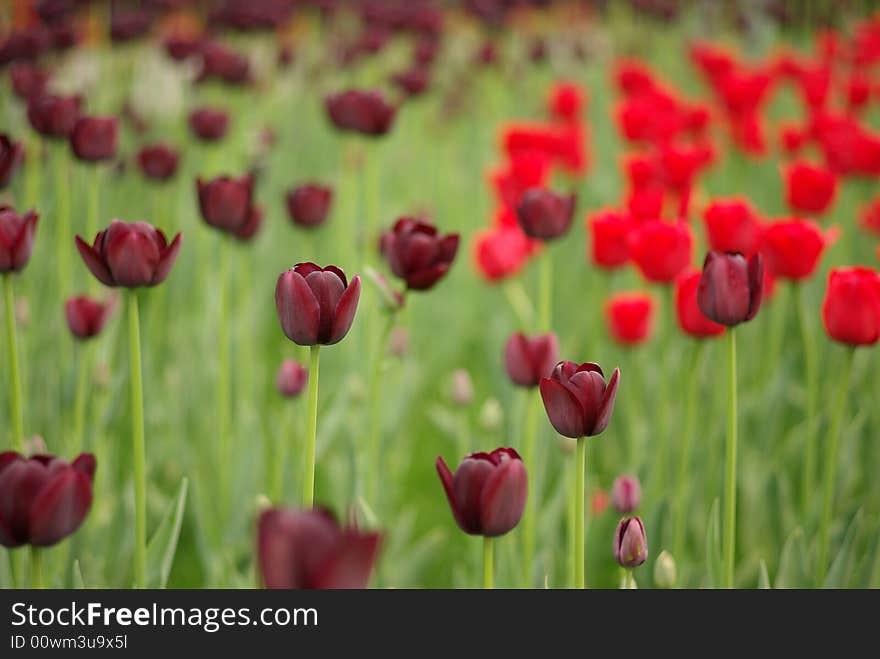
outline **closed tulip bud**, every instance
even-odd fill
[[[262,512],[258,520],[257,543],[259,569],[264,587],[273,589],[365,589],[378,555],[381,538],[379,533],[364,533],[353,527],[342,527],[333,515],[323,510],[297,510],[281,508],[271,508]]]
[[[202,217],[208,225],[233,234],[240,230],[248,221],[252,204],[253,188],[253,178],[249,175],[236,179],[226,176],[222,176],[206,182],[198,177],[197,186],[199,205]]]
[[[209,142],[218,140],[223,138],[227,131],[229,123],[229,118],[226,112],[212,108],[202,108],[191,112],[188,118],[188,122],[191,130],[198,139]]]
[[[111,159],[116,156],[118,137],[118,120],[114,117],[82,117],[76,121],[69,138],[72,149],[75,155],[79,160],[89,162],[97,162]]]
[[[29,62],[21,62],[10,67],[10,76],[13,90],[17,97],[27,102],[32,97],[44,94],[50,78],[50,73]]]
[[[716,336],[724,333],[725,327],[707,318],[700,309],[697,299],[697,293],[702,274],[701,270],[688,270],[681,273],[675,280],[675,300],[676,314],[679,326],[684,333],[697,338],[704,338]]]
[[[648,547],[644,527],[642,521],[639,517],[621,519],[616,530],[613,548],[615,558],[620,566],[629,569],[637,567],[645,562],[648,556]]]
[[[835,174],[823,167],[804,162],[799,162],[790,165],[783,171],[786,188],[786,200],[789,207],[793,212],[800,212],[810,214],[823,214],[833,202],[837,188],[837,180]]]
[[[97,336],[102,330],[112,312],[115,307],[116,299],[112,297],[105,303],[92,299],[86,295],[69,298],[65,303],[65,315],[69,329],[76,339],[87,339]]]
[[[664,549],[657,557],[654,566],[654,585],[659,588],[668,589],[675,588],[677,581],[677,570],[675,561],[671,554]]]
[[[474,396],[474,390],[472,380],[469,372],[465,369],[456,369],[452,374],[450,388],[450,398],[456,405],[464,407],[472,403]]]
[[[550,377],[542,378],[540,385],[541,394],[549,420],[559,434],[574,439],[597,435],[604,431],[611,419],[619,383],[620,371],[616,367],[607,386],[601,366],[588,362],[580,365],[567,361],[561,361],[554,369]]]
[[[288,398],[297,397],[304,389],[308,379],[308,370],[298,362],[292,359],[285,359],[278,372],[276,380],[276,386],[281,395]]]
[[[591,255],[593,263],[601,268],[610,269],[618,268],[626,264],[630,258],[630,243],[635,224],[627,214],[615,211],[604,211],[595,214],[588,219],[588,224],[591,235]]]
[[[775,277],[799,281],[810,277],[815,271],[826,247],[835,241],[838,232],[833,229],[825,233],[814,222],[796,218],[775,222],[766,226],[762,235],[761,253],[766,260],[768,271]]]
[[[554,332],[530,337],[520,332],[512,334],[504,346],[504,365],[508,376],[515,385],[523,387],[534,387],[539,385],[543,377],[549,377],[558,361],[558,340]]]
[[[489,432],[496,432],[501,429],[504,419],[503,410],[500,403],[496,398],[492,397],[487,399],[480,408],[479,421],[481,428]]]
[[[854,346],[876,344],[880,338],[880,274],[868,267],[834,268],[829,275],[828,284],[822,307],[822,316],[827,334],[835,341]]]
[[[524,193],[516,210],[517,218],[524,233],[531,238],[541,240],[552,240],[563,236],[569,229],[572,223],[576,199],[576,194],[561,195],[549,190],[538,188],[531,188]]]
[[[100,282],[108,286],[131,288],[157,285],[166,279],[177,257],[182,239],[182,234],[178,233],[170,244],[162,231],[145,222],[125,222],[114,219],[108,228],[96,235],[93,245],[89,245],[78,234],[75,239],[77,247],[87,267]]]
[[[611,502],[616,512],[623,515],[629,514],[635,511],[639,506],[641,502],[641,489],[639,481],[637,477],[623,475],[616,478],[612,486]]]
[[[202,63],[202,69],[197,77],[199,81],[214,78],[231,85],[246,84],[250,79],[250,63],[246,56],[231,50],[221,44],[208,42],[202,45],[201,49]]]
[[[427,290],[433,287],[449,270],[457,252],[459,241],[459,234],[439,235],[436,228],[430,223],[410,217],[399,218],[393,228],[382,235],[380,239],[380,251],[388,263],[394,275],[405,281],[409,290]]]
[[[15,452],[0,453],[0,545],[11,549],[26,544],[36,547],[52,546],[77,530],[84,520],[91,506],[93,493],[92,484],[96,467],[95,457],[90,454],[81,454],[71,465],[55,456],[39,455],[26,458]]]
[[[164,144],[155,144],[157,145],[143,147],[138,153],[137,160],[142,173],[148,179],[161,182],[171,179],[177,171],[179,160],[179,153],[174,149]]]
[[[81,100],[79,96],[60,96],[43,94],[35,96],[29,99],[27,109],[27,116],[33,128],[44,137],[57,138],[66,138],[70,135],[79,116]]]
[[[634,346],[642,343],[649,338],[653,328],[653,319],[655,308],[655,301],[649,294],[640,292],[622,292],[611,296],[605,304],[605,313],[611,336],[617,342],[623,345]]]
[[[20,142],[12,142],[9,136],[4,133],[0,133],[0,191],[9,185],[13,176],[21,165],[24,154],[24,150]]]
[[[320,344],[329,345],[339,342],[348,332],[354,320],[361,289],[361,279],[357,275],[349,284],[343,271],[335,266],[320,267],[312,262],[298,264],[280,275],[277,283],[275,295],[276,307],[283,331],[289,339],[300,345],[309,346]]]
[[[20,271],[27,265],[32,253],[38,215],[33,211],[29,211],[22,216],[9,206],[0,206],[0,273],[16,272]]]
[[[760,254],[753,255],[748,261],[740,254],[708,252],[697,291],[697,303],[702,314],[714,322],[731,327],[750,320],[756,315],[761,305],[763,288],[763,266]]]
[[[294,224],[305,227],[314,227],[323,224],[327,218],[333,199],[333,191],[330,187],[315,183],[307,183],[287,192],[286,203],[288,214]]]
[[[329,95],[325,100],[325,108],[332,123],[340,130],[358,133],[369,136],[380,136],[386,134],[390,129],[395,118],[396,108],[386,102],[379,92],[351,89],[338,93]]]
[[[450,471],[442,457],[437,458],[436,467],[456,522],[461,530],[468,534],[494,537],[506,534],[518,524],[525,508],[528,486],[526,469],[518,453],[513,448],[500,448],[488,453],[474,453],[464,459],[454,474]]]
[[[663,283],[672,282],[679,273],[690,265],[693,240],[690,228],[685,222],[648,221],[641,224],[634,234],[630,255],[647,281]]]
[[[420,67],[417,67],[393,74],[391,78],[392,83],[408,96],[416,96],[420,95],[426,91],[430,82],[430,74],[427,69]]]
[[[761,235],[761,223],[755,211],[747,201],[739,199],[717,200],[709,204],[704,211],[703,216],[708,241],[711,249],[718,252],[730,252],[741,253],[747,257],[757,252],[760,245]]]

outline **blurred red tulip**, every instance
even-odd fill
[[[459,243],[459,234],[439,235],[436,228],[430,223],[410,217],[401,217],[395,224],[391,230],[383,233],[380,239],[380,250],[394,275],[404,280],[409,290],[428,290],[446,275],[456,255]]]
[[[408,96],[417,96],[422,94],[427,90],[431,80],[429,71],[423,67],[413,67],[406,70],[396,73],[391,76],[392,83]]]
[[[659,221],[649,221],[640,225],[635,232],[631,246],[631,256],[642,274],[648,281],[664,283],[669,283],[683,270],[691,264],[693,240],[690,228],[685,222],[672,223]]]
[[[825,233],[813,222],[796,218],[774,222],[766,225],[762,233],[761,252],[766,260],[768,269],[774,277],[798,281],[812,276],[826,247],[834,241],[837,234],[836,229]]]
[[[864,229],[880,236],[880,197],[876,197],[870,204],[863,208],[860,217],[860,224]]]
[[[74,154],[79,160],[89,162],[97,162],[114,158],[117,150],[118,136],[118,119],[114,117],[81,117],[75,123],[69,137],[70,143]]]
[[[176,33],[168,36],[164,39],[163,46],[168,56],[177,61],[183,61],[194,55],[199,54],[202,44],[202,38],[197,35],[193,35],[182,33]]]
[[[388,104],[379,92],[350,89],[345,91],[327,96],[325,100],[325,108],[332,123],[340,130],[354,132],[370,136],[380,136],[386,134],[392,126],[397,108]]]
[[[702,271],[689,269],[679,274],[675,281],[675,302],[677,318],[679,326],[684,333],[697,338],[706,338],[720,335],[724,333],[726,327],[707,318],[700,309],[697,299],[697,291],[702,275]]]
[[[475,263],[481,275],[490,282],[496,282],[518,273],[536,248],[535,243],[526,236],[519,227],[496,226],[480,233],[475,239],[474,246]]]
[[[166,181],[175,176],[179,161],[179,155],[177,151],[168,145],[160,144],[145,146],[137,153],[137,162],[144,176],[149,179],[157,181]]]
[[[649,294],[641,292],[623,292],[612,295],[605,303],[605,314],[611,336],[618,343],[629,346],[639,345],[649,338],[653,328],[653,318],[655,311],[655,301]]]
[[[50,72],[30,62],[22,62],[14,64],[10,68],[10,76],[13,90],[17,97],[27,102],[32,97],[41,95],[45,93],[50,77]]]
[[[805,162],[798,162],[788,165],[784,170],[784,174],[786,189],[786,200],[789,207],[793,212],[801,212],[809,214],[823,214],[833,202],[837,187],[837,181],[834,173],[822,167]]]
[[[757,252],[760,245],[762,225],[757,213],[745,199],[732,198],[713,200],[704,210],[703,217],[708,241],[711,249],[718,252],[735,252],[740,253],[748,257]]]
[[[629,262],[631,235],[636,226],[628,215],[618,211],[608,210],[597,212],[587,219],[588,226],[591,233],[591,257],[594,264],[601,268],[610,269],[618,268]]]
[[[520,332],[512,334],[504,346],[504,364],[508,376],[515,385],[523,387],[535,387],[539,385],[542,378],[550,376],[558,360],[558,341],[556,336],[553,332],[529,337]]]
[[[223,138],[227,131],[229,123],[229,117],[224,111],[212,108],[204,107],[191,112],[188,118],[188,122],[191,130],[196,137],[203,141],[215,141]]]
[[[276,386],[280,394],[287,398],[297,397],[304,389],[308,380],[308,371],[305,367],[295,360],[291,359],[285,359],[282,363],[276,378]]]
[[[20,271],[27,265],[32,253],[38,215],[33,211],[29,211],[22,216],[9,206],[1,205],[0,210],[0,273],[16,272]]]
[[[664,188],[656,184],[642,188],[632,189],[626,199],[626,207],[631,217],[637,224],[647,221],[654,221],[661,217],[663,209],[665,194]]]
[[[533,150],[527,150],[513,153],[504,165],[490,173],[490,181],[497,194],[499,201],[509,208],[517,208],[527,189],[543,187],[549,178],[551,162],[545,152]]]
[[[238,179],[222,176],[205,182],[200,178],[196,180],[197,185],[198,199],[202,217],[208,225],[229,233],[235,234],[247,224],[248,220],[252,219],[250,214],[253,201],[253,178],[249,174]]]
[[[763,288],[763,266],[760,254],[753,255],[747,260],[742,254],[709,252],[706,257],[697,290],[697,304],[704,316],[717,323],[731,327],[750,320],[756,315],[761,305]]]
[[[572,82],[560,82],[552,87],[550,93],[547,104],[552,117],[564,122],[578,122],[586,104],[584,94],[578,85]]]
[[[540,389],[546,412],[551,423],[558,433],[566,437],[576,439],[600,434],[605,430],[611,418],[619,384],[620,372],[616,367],[607,386],[601,367],[594,363],[577,364],[569,361],[561,361],[554,369],[550,377],[541,378]]]
[[[249,208],[245,222],[231,235],[241,242],[246,242],[252,240],[257,234],[261,228],[264,217],[263,209],[253,203]]]
[[[103,329],[115,306],[115,298],[111,298],[104,303],[84,295],[69,298],[65,303],[65,316],[69,329],[76,339],[87,339],[97,336]]]
[[[243,84],[250,81],[250,64],[247,57],[230,49],[223,45],[215,42],[206,42],[199,48],[202,59],[202,67],[197,80],[216,79],[228,84]]]
[[[624,515],[629,514],[637,510],[641,502],[641,487],[638,478],[634,476],[620,475],[614,481],[612,487],[611,502],[616,512]]]
[[[853,111],[860,111],[870,102],[871,94],[871,82],[869,78],[862,73],[856,72],[846,81],[846,96],[848,108]]]
[[[13,142],[8,135],[4,133],[0,133],[0,190],[6,188],[21,164],[24,156],[24,150],[21,142]]]
[[[875,344],[880,338],[880,275],[869,267],[834,268],[829,274],[828,284],[822,307],[822,316],[826,331],[833,340],[853,346]]]
[[[333,198],[333,191],[331,187],[322,185],[318,183],[305,183],[286,193],[286,205],[289,217],[295,224],[305,227],[315,227],[324,223],[328,215]]]
[[[525,234],[531,238],[544,241],[556,239],[566,234],[572,224],[576,198],[575,194],[561,195],[549,190],[538,188],[531,188],[524,193],[516,210],[519,224]]]
[[[28,100],[27,115],[32,127],[44,137],[59,138],[67,138],[72,131],[80,113],[81,98],[77,96],[60,96],[43,94],[32,97]]]
[[[797,155],[803,148],[809,140],[808,130],[803,126],[796,124],[785,124],[780,129],[780,140],[783,150],[789,155]]]

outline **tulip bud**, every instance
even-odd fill
[[[74,125],[69,138],[73,152],[79,160],[87,162],[97,162],[111,159],[116,156],[118,136],[118,120],[114,117],[83,117],[78,119]]]
[[[766,260],[767,268],[774,277],[799,281],[812,276],[826,247],[836,239],[838,232],[834,229],[824,232],[813,222],[796,218],[775,222],[766,226],[762,234],[761,253]]]
[[[396,73],[391,76],[391,82],[401,90],[405,94],[409,96],[416,96],[420,95],[426,91],[430,82],[430,74],[427,69],[420,67],[416,67],[400,72]]]
[[[635,224],[627,214],[615,211],[604,211],[591,216],[588,220],[588,224],[591,234],[591,255],[593,263],[601,268],[610,269],[618,268],[626,264],[630,257],[630,240]]]
[[[644,563],[648,556],[648,547],[644,527],[639,517],[622,518],[617,528],[613,548],[615,559],[622,568],[634,568]]]
[[[880,338],[880,274],[867,267],[836,268],[830,272],[825,296],[822,307],[822,316],[827,334],[835,341],[854,346],[876,344]]]
[[[202,216],[207,224],[226,232],[234,234],[244,227],[250,218],[253,192],[253,179],[249,175],[236,179],[226,176],[222,176],[206,182],[200,178],[196,180],[199,204]]]
[[[551,423],[560,435],[574,439],[597,435],[604,431],[611,419],[620,378],[620,371],[616,368],[606,386],[603,371],[599,365],[589,362],[579,365],[573,362],[561,361],[554,369],[550,377],[541,378],[540,389],[546,412]]]
[[[639,507],[641,500],[641,489],[639,481],[637,477],[624,475],[616,478],[613,484],[611,497],[613,506],[616,512],[623,515],[629,514],[633,512]]]
[[[671,554],[664,549],[657,557],[654,566],[654,583],[658,588],[669,589],[675,588],[677,581],[677,570],[675,561]]]
[[[191,130],[196,137],[203,141],[216,141],[222,138],[226,134],[229,123],[229,117],[225,112],[212,108],[202,108],[192,112],[187,119]]]
[[[837,188],[837,180],[834,173],[822,167],[805,162],[798,162],[790,165],[783,172],[786,188],[786,200],[792,212],[819,215],[823,214],[833,202]]]
[[[79,116],[81,102],[79,96],[70,96],[66,97],[42,94],[29,99],[27,109],[27,116],[33,128],[44,137],[57,138],[66,138],[70,135]]]
[[[697,291],[697,301],[701,312],[712,321],[731,327],[752,319],[757,313],[761,305],[763,286],[763,272],[761,254],[754,255],[747,261],[741,254],[708,252]]]
[[[137,158],[139,167],[146,178],[156,181],[163,182],[172,178],[177,170],[179,159],[177,151],[170,147],[162,144],[142,148],[138,153]]]
[[[34,64],[27,62],[19,62],[10,67],[10,74],[13,90],[17,97],[27,102],[31,98],[45,93],[50,77],[49,72],[39,68]]]
[[[473,401],[474,395],[474,391],[472,381],[470,375],[467,370],[459,368],[455,370],[452,374],[450,390],[450,397],[455,404],[463,407],[468,405]]]
[[[27,264],[31,256],[38,217],[34,211],[29,211],[22,217],[10,207],[3,205],[0,209],[0,273],[17,272],[22,270]]]
[[[21,164],[24,156],[24,150],[20,142],[12,142],[9,136],[4,133],[0,133],[0,190],[6,188]]]
[[[288,398],[296,397],[302,392],[306,385],[308,380],[308,370],[296,361],[292,359],[285,359],[280,368],[276,380],[276,386],[281,395]]]
[[[624,292],[615,294],[608,299],[605,306],[605,313],[611,336],[617,342],[623,345],[630,346],[639,345],[649,338],[653,328],[653,320],[655,305],[653,297],[647,293],[637,292]]]
[[[106,304],[83,295],[68,299],[65,304],[65,315],[69,329],[74,336],[79,339],[87,339],[99,335],[115,305],[115,298],[111,298]]]
[[[392,230],[385,232],[380,239],[380,251],[388,263],[394,275],[404,280],[409,290],[427,290],[433,287],[449,270],[457,252],[459,241],[459,234],[439,235],[436,228],[429,223],[410,217],[401,217],[395,224]]]
[[[333,197],[333,192],[332,188],[315,183],[307,183],[287,192],[286,203],[288,214],[294,224],[305,227],[315,227],[324,223],[329,213]]]
[[[325,107],[328,115],[333,124],[340,130],[360,133],[369,136],[380,136],[386,134],[390,129],[393,123],[396,111],[395,107],[387,104],[379,92],[351,89],[336,94],[332,94],[325,99]]]
[[[534,387],[539,385],[542,378],[549,376],[558,361],[558,341],[555,333],[550,333],[529,337],[522,333],[518,332],[510,337],[505,345],[504,352],[504,364],[508,376],[515,385],[525,387]]]
[[[563,196],[552,191],[539,188],[531,188],[524,193],[516,211],[519,224],[525,234],[533,239],[544,240],[551,240],[563,236],[569,229],[572,223],[576,199],[574,194]]]
[[[708,205],[703,214],[703,218],[708,241],[711,249],[718,252],[731,252],[740,253],[748,257],[757,252],[760,245],[762,225],[756,212],[747,201],[740,199],[719,199]]]
[[[501,429],[504,419],[503,410],[499,401],[492,396],[485,401],[480,410],[479,418],[480,426],[485,430],[489,432],[496,432]]]
[[[684,222],[666,222],[653,220],[642,223],[634,234],[631,250],[632,258],[645,278],[650,282],[667,283],[673,281],[676,276],[690,265],[693,242],[692,233],[688,224]]]

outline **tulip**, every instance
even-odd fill
[[[756,315],[761,305],[763,285],[763,266],[760,254],[753,256],[747,260],[740,254],[709,252],[706,258],[697,291],[697,301],[700,311],[710,320],[731,327],[750,320]]]
[[[24,150],[20,142],[12,142],[9,136],[4,133],[0,133],[0,190],[6,188],[21,164],[24,154]]]
[[[298,397],[305,387],[308,380],[308,370],[298,362],[292,359],[285,359],[279,369],[276,379],[276,386],[280,394],[286,398],[291,398]]]
[[[825,233],[813,222],[796,218],[775,222],[766,226],[762,234],[761,251],[766,261],[769,272],[775,277],[799,281],[810,277],[815,271],[825,248],[835,240],[837,232],[833,230]]]
[[[37,455],[27,458],[15,452],[2,452],[0,456],[0,545],[11,549],[26,544],[36,547],[46,547],[54,545],[77,530],[89,512],[93,498],[92,486],[96,465],[94,455],[82,454],[70,464],[60,458],[48,455]]]
[[[69,329],[76,339],[87,339],[97,336],[102,330],[107,320],[115,307],[115,298],[103,303],[83,295],[70,298],[65,302],[65,316]]]
[[[145,146],[137,153],[137,162],[144,176],[148,179],[163,182],[172,178],[177,171],[179,160],[179,155],[177,151],[169,146],[162,144],[158,144],[150,146]]]
[[[689,226],[683,222],[670,223],[659,221],[646,221],[635,231],[631,247],[631,257],[647,281],[665,283],[672,282],[679,273],[690,265],[693,240]]]
[[[202,141],[216,141],[222,138],[226,134],[229,123],[229,118],[227,114],[221,110],[204,107],[191,112],[188,118],[189,127],[195,136]]]
[[[22,100],[27,101],[31,98],[45,93],[50,77],[50,72],[39,68],[36,65],[26,62],[14,64],[10,69],[10,76],[14,93]]]
[[[118,120],[114,117],[81,117],[75,123],[69,136],[70,144],[75,155],[80,161],[93,162],[111,159],[116,156],[118,136]]]
[[[610,380],[606,385],[602,368],[596,364],[588,362],[580,365],[566,360],[557,364],[550,376],[541,379],[540,388],[546,411],[553,427],[563,436],[575,439],[597,435],[603,432],[610,421],[617,392],[620,374],[619,369],[615,369]]]
[[[564,122],[574,122],[579,120],[585,104],[585,99],[581,90],[576,84],[568,82],[560,82],[553,87],[550,94],[547,105],[550,112],[554,117]]]
[[[526,235],[537,240],[552,240],[560,237],[568,231],[572,222],[576,198],[574,194],[565,196],[557,194],[551,191],[538,188],[531,188],[524,193],[516,211],[520,226]]]
[[[550,376],[558,360],[558,340],[554,333],[541,334],[530,337],[518,331],[510,337],[505,345],[504,352],[504,364],[508,376],[515,385],[529,388],[538,386],[543,378]]]
[[[222,45],[208,42],[201,45],[200,51],[202,58],[202,68],[197,79],[201,81],[215,78],[230,85],[243,84],[250,80],[250,63],[246,56],[231,50]]]
[[[166,279],[177,257],[183,235],[178,233],[169,245],[162,231],[145,222],[125,222],[114,219],[107,229],[98,233],[92,246],[76,235],[76,244],[82,258],[91,273],[103,284],[113,287],[135,288],[145,286],[155,286]]]
[[[615,559],[621,567],[629,569],[637,567],[645,562],[648,556],[648,547],[644,527],[642,521],[639,517],[621,519],[616,530],[613,549]]]
[[[29,211],[22,216],[9,206],[3,205],[0,209],[0,273],[4,274],[21,271],[28,263],[32,252],[38,216],[34,211]]]
[[[700,309],[697,300],[697,291],[702,275],[702,271],[689,269],[681,273],[675,280],[675,301],[676,313],[679,326],[684,333],[695,338],[708,338],[722,334],[725,330],[724,326],[717,323],[706,317]]]
[[[293,223],[305,227],[315,227],[324,223],[329,213],[333,198],[333,188],[316,183],[305,183],[287,192],[286,203],[288,214]]]
[[[459,242],[459,234],[439,235],[436,228],[430,223],[411,217],[401,217],[394,225],[392,229],[382,234],[380,241],[380,251],[389,264],[394,275],[404,280],[409,290],[428,290],[446,275],[456,255]]]
[[[636,225],[627,214],[612,210],[599,212],[588,218],[588,225],[592,236],[591,245],[592,262],[600,268],[611,269],[619,268],[629,262],[631,236]]]
[[[364,91],[356,89],[350,89],[345,91],[327,96],[325,100],[325,109],[332,123],[340,130],[358,133],[369,136],[380,136],[386,134],[390,129],[394,121],[396,110],[394,106],[387,104],[381,94],[375,91]]]
[[[481,276],[489,282],[496,282],[514,275],[520,271],[528,258],[535,251],[535,242],[526,237],[518,227],[512,227],[500,226],[489,229],[479,234],[474,241],[474,262]]]
[[[850,346],[873,345],[880,339],[880,274],[868,267],[835,268],[829,273],[828,285],[822,308],[822,318],[828,336],[834,340]]]
[[[677,572],[676,563],[672,555],[668,551],[664,550],[657,556],[654,567],[654,585],[659,588],[667,589],[671,589],[675,587],[677,582]]]
[[[251,175],[246,175],[239,179],[223,176],[205,182],[199,177],[196,182],[200,209],[202,216],[207,224],[226,232],[234,234],[243,228],[251,218],[250,213],[252,204],[253,188],[253,179]]]
[[[379,533],[362,533],[356,527],[342,528],[334,517],[324,510],[297,510],[281,508],[271,508],[261,513],[257,526],[258,564],[264,587],[274,589],[365,589],[378,555],[381,538]]]
[[[67,139],[79,117],[81,101],[78,96],[37,95],[29,99],[27,109],[27,116],[33,128],[44,137]]]
[[[393,74],[391,78],[392,83],[400,89],[405,94],[409,96],[417,96],[423,94],[427,89],[431,80],[429,71],[421,67],[415,67],[404,71]]]
[[[616,478],[612,486],[611,503],[617,513],[624,515],[629,514],[635,511],[639,506],[641,502],[641,489],[638,477],[622,475]]]
[[[619,344],[634,346],[643,342],[651,335],[655,304],[654,300],[649,294],[638,292],[625,292],[612,295],[605,304],[605,312],[611,335]]]
[[[880,236],[880,197],[872,200],[867,206],[863,208],[860,217],[860,226],[865,230]]]
[[[784,171],[784,175],[786,187],[786,200],[790,209],[794,212],[800,212],[810,214],[822,214],[829,208],[835,197],[837,186],[837,180],[834,173],[822,167],[805,162],[798,162],[788,166]]]
[[[761,235],[761,223],[755,211],[747,201],[739,199],[717,200],[709,204],[704,211],[703,218],[710,248],[717,252],[737,252],[749,257],[759,250]]]

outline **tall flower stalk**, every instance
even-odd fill
[[[10,387],[10,413],[12,429],[12,444],[14,451],[22,452],[24,434],[23,427],[23,405],[18,350],[12,273],[3,273],[4,300],[7,341],[7,354],[9,367]]]
[[[310,509],[314,503],[315,464],[317,433],[317,421],[320,345],[310,345],[309,375],[307,405],[307,422],[305,460],[303,475],[303,506]]]
[[[132,439],[135,504],[134,587],[139,588],[146,588],[146,464],[143,390],[139,309],[137,291],[133,289],[128,293],[128,317],[130,380],[130,396],[132,427]]]
[[[735,329],[732,327],[727,333],[728,371],[729,375],[728,384],[728,419],[726,439],[725,496],[724,512],[724,541],[725,545],[723,575],[725,587],[734,588],[736,516],[737,454],[737,378]]]

